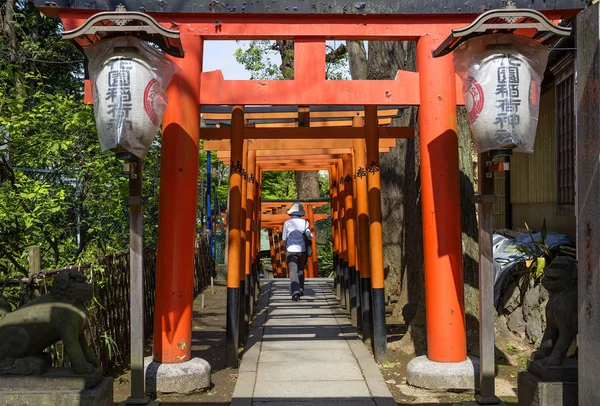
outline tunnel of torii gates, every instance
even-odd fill
[[[289,217],[286,212],[296,200],[271,202],[272,201],[264,201],[256,202],[253,197],[253,204],[260,204],[260,212],[257,219],[253,219],[253,221],[260,221],[260,229],[267,229],[269,242],[269,251],[273,273],[274,277],[288,277],[286,262],[282,260],[282,254],[285,250],[281,236],[283,224]],[[307,219],[310,231],[315,235],[315,222],[327,219],[329,214],[314,213],[314,210],[329,203],[325,201],[302,201],[307,213]],[[313,278],[318,276],[317,254],[316,247],[316,237],[312,242],[313,255],[307,262],[307,278]],[[226,227],[227,212],[220,213],[223,216],[222,227]],[[260,247],[258,245],[252,255],[259,255]],[[257,179],[256,183],[259,184]]]
[[[239,286],[241,306],[231,305],[233,314],[241,307],[240,314],[232,316],[232,320],[240,320],[238,336],[244,338],[252,312],[256,291],[261,228],[268,228],[273,268],[276,276],[287,276],[286,264],[281,255],[285,252],[280,236],[283,224],[289,217],[284,211],[293,203],[261,202],[262,173],[268,171],[329,170],[332,214],[332,232],[335,270],[335,288],[342,305],[349,310],[354,325],[362,328],[365,341],[372,345],[373,319],[381,324],[382,340],[385,348],[385,300],[371,307],[370,257],[382,257],[382,244],[368,244],[378,240],[369,238],[369,218],[381,218],[379,190],[371,192],[373,213],[368,213],[367,174],[379,174],[378,154],[396,146],[396,138],[384,138],[376,144],[375,157],[367,157],[365,138],[327,138],[332,128],[341,129],[339,137],[349,137],[352,132],[364,133],[368,130],[378,133],[375,138],[395,136],[408,138],[413,135],[413,128],[379,128],[380,124],[390,124],[390,116],[397,117],[400,110],[372,107],[348,109],[316,112],[312,118],[310,108],[299,108],[297,112],[249,113],[245,118],[241,107],[229,114],[202,112],[206,124],[216,117],[234,131],[238,113],[245,132],[249,128],[282,128],[275,126],[288,124],[281,122],[293,117],[295,129],[311,129],[313,139],[309,143],[302,139],[242,139],[242,157],[235,157],[234,141],[204,141],[203,150],[216,152],[218,160],[231,165],[232,173],[237,173],[242,177],[241,206],[237,209],[231,196],[227,215],[229,230],[236,226],[232,221],[240,217],[235,211],[239,209],[242,215],[243,251],[237,259],[230,242],[228,254],[228,286]],[[313,209],[324,202],[303,201],[306,207],[310,230],[314,232],[314,220],[325,219],[326,215],[315,215]],[[316,239],[313,239],[313,256],[308,262],[308,278],[315,277],[317,265]],[[383,262],[381,266],[378,284],[383,285]],[[251,127],[245,125],[249,118],[256,119]],[[372,310],[381,308],[381,313],[373,317]],[[232,260],[243,261],[243,265],[230,264]],[[373,116],[367,129],[364,122]]]
[[[261,190],[242,179],[243,164],[254,152],[245,153],[245,140],[269,139],[274,140],[303,139],[316,144],[324,136],[322,128],[307,127],[275,128],[245,128],[244,106],[295,106],[310,113],[310,106],[364,105],[364,127],[331,127],[325,133],[326,139],[352,139],[359,144],[353,151],[366,151],[366,162],[358,167],[371,168],[366,177],[357,177],[357,194],[368,193],[368,209],[359,207],[363,199],[357,199],[357,212],[368,213],[368,249],[364,249],[365,226],[360,226],[366,215],[358,217],[358,253],[369,257],[358,261],[363,286],[371,284],[374,347],[377,362],[385,360],[385,328],[379,157],[380,138],[404,138],[411,129],[378,127],[377,106],[419,106],[419,129],[421,190],[423,221],[428,359],[440,362],[461,362],[467,359],[464,308],[458,152],[456,125],[456,106],[463,103],[451,54],[434,58],[433,53],[455,29],[467,26],[483,11],[478,4],[455,0],[432,2],[417,0],[372,0],[358,5],[347,2],[287,0],[269,3],[229,0],[226,4],[209,0],[191,2],[164,2],[97,0],[91,3],[84,0],[35,1],[36,6],[47,15],[61,17],[65,31],[80,27],[94,12],[114,10],[121,2],[126,9],[148,13],[164,27],[179,30],[185,57],[172,59],[181,69],[174,77],[167,91],[169,103],[163,120],[155,313],[153,355],[156,362],[177,363],[190,360],[199,144],[200,139],[231,140],[231,158],[229,216],[227,351],[230,365],[236,365],[239,338],[238,323],[241,281],[245,279],[246,250],[242,249],[247,221],[242,210],[248,188]],[[294,41],[294,80],[224,80],[220,71],[202,72],[204,40],[222,40],[283,39]],[[326,81],[326,40],[416,41],[417,72],[399,71],[394,80]],[[537,9],[553,22],[573,17],[583,7],[581,1],[563,0],[552,2],[533,0],[515,0],[516,7]],[[231,128],[200,128],[201,106],[232,106]],[[332,160],[289,164],[288,169],[331,169],[334,180],[345,174],[344,153]],[[353,182],[336,183],[332,190],[339,226],[349,227],[355,218],[343,220],[346,207],[345,187],[354,187]],[[344,250],[345,233],[338,229],[337,260],[357,261],[352,255],[344,256],[354,248],[350,243]],[[503,0],[491,0],[486,3],[492,9],[503,9]],[[282,164],[260,163],[261,170],[273,170]],[[509,31],[532,36],[530,29]],[[355,159],[362,159],[363,153],[354,153]],[[348,169],[353,164],[348,153]]]

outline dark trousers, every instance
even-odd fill
[[[286,255],[291,284],[291,291],[292,295],[299,293],[304,291],[304,269],[306,264],[307,256],[306,252],[299,252],[301,253],[287,251]]]

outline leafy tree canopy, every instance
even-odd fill
[[[92,107],[83,105],[83,58],[72,45],[60,38],[61,20],[44,17],[29,1],[9,0],[0,6],[0,156],[0,276],[27,274],[26,247],[39,244],[42,255],[42,268],[51,268],[91,261],[98,256],[126,250],[129,242],[128,178],[123,174],[122,165],[111,153],[101,153],[96,132]],[[143,175],[145,244],[155,244],[157,233],[161,137],[159,133],[144,161]],[[206,152],[201,152],[199,168],[200,182],[198,193],[198,219],[201,226],[204,217]]]

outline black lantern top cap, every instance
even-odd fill
[[[556,42],[561,38],[571,34],[571,27],[564,27],[554,24],[545,16],[537,10],[527,9],[507,8],[487,11],[474,20],[470,25],[462,28],[452,30],[452,34],[434,51],[433,56],[436,57],[447,55],[469,39],[478,36],[492,34],[512,34],[521,29],[536,29],[536,34],[531,38],[545,45],[551,45]]]
[[[64,39],[72,41],[77,48],[81,51],[85,48],[101,40],[112,38],[119,36],[133,36],[143,40],[151,42],[158,46],[166,53],[175,57],[184,57],[184,51],[180,39],[180,31],[167,29],[162,26],[153,18],[147,14],[139,12],[128,11],[118,7],[116,11],[103,12],[95,14],[87,19],[85,23],[73,30],[63,32],[62,35]]]

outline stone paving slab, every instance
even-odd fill
[[[262,340],[261,352],[277,350],[301,350],[318,348],[323,349],[344,349],[348,347],[346,343],[339,340],[307,340],[283,341],[282,338],[269,338],[267,337]]]
[[[254,401],[252,404],[256,406],[305,406],[309,405],[322,406],[354,406],[376,405],[371,399],[366,398],[362,400],[348,400],[350,399],[340,400],[332,399],[322,400],[308,399],[304,401]]]
[[[275,382],[280,381],[339,381],[362,380],[363,378],[361,371],[356,361],[350,358],[350,361],[331,361],[295,362],[264,364],[259,364],[257,379],[257,384],[267,381]]]
[[[331,349],[327,350],[317,349],[309,349],[302,351],[287,350],[275,351],[265,351],[261,353],[259,363],[272,363],[307,362],[320,361],[326,359],[333,361],[338,361],[347,359],[351,359],[353,355],[349,348],[341,348],[339,349]]]
[[[363,398],[370,399],[371,395],[365,382],[361,380],[354,380],[350,381],[310,381],[288,382],[285,384],[281,382],[265,382],[255,386],[253,398],[284,398],[294,398],[298,399],[321,398],[335,398],[339,399],[350,398]]]
[[[299,318],[292,318],[286,319],[280,318],[270,319],[265,326],[265,330],[271,331],[272,327],[283,326],[288,326],[293,328],[285,329],[291,332],[295,330],[299,331],[304,330],[309,330],[309,329],[317,331],[323,330],[327,330],[328,327],[338,332],[342,332],[337,322],[335,317],[307,318],[301,317]],[[318,326],[322,326],[324,328],[315,328]],[[299,323],[304,326],[299,327]],[[305,325],[309,323],[311,325]]]
[[[252,327],[252,345],[242,359],[240,374],[231,405],[259,405],[263,406],[294,405],[302,406],[313,405],[374,405],[393,404],[393,398],[386,385],[376,364],[349,321],[347,314],[340,306],[331,289],[330,280],[312,279],[306,282],[305,296],[297,302],[292,301],[289,292],[289,280],[266,281],[263,288],[267,294],[263,295],[264,300],[258,306],[259,316],[254,321]]]

